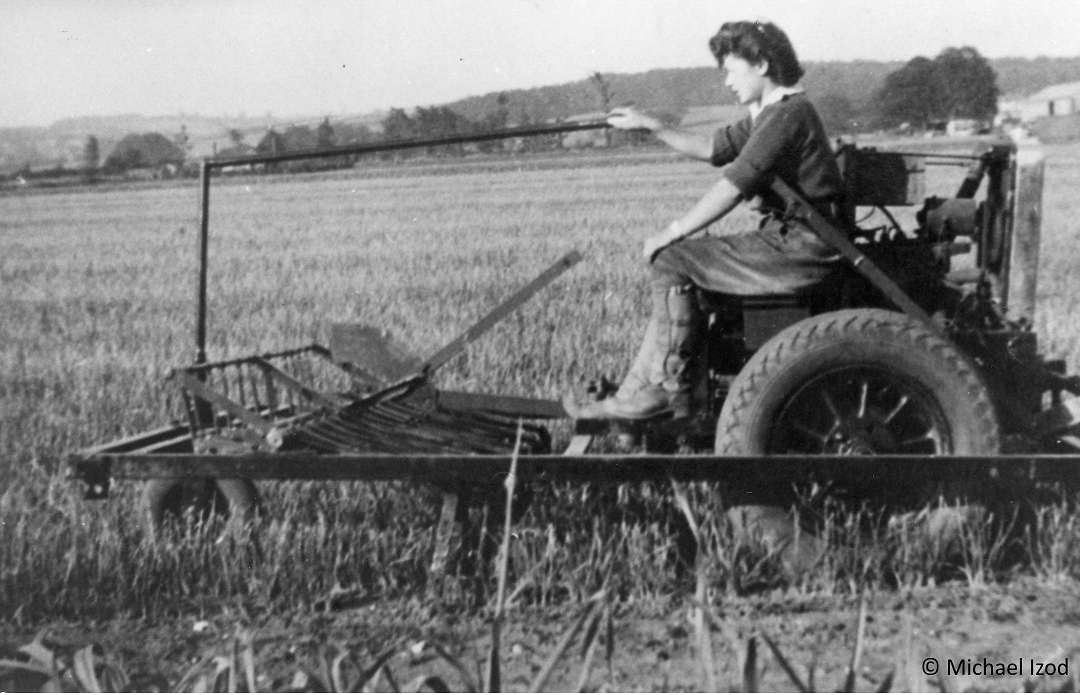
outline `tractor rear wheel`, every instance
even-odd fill
[[[144,490],[144,502],[152,530],[158,534],[172,521],[181,519],[191,513],[197,520],[205,522],[215,517],[221,517],[244,523],[256,519],[260,506],[257,489],[249,479],[238,479],[194,478],[190,479],[160,479],[149,482]]]
[[[714,451],[721,455],[807,454],[812,455],[993,455],[999,452],[999,428],[989,394],[974,366],[954,346],[917,320],[900,313],[874,309],[844,310],[812,317],[783,330],[762,346],[734,380],[718,420]],[[827,546],[804,521],[817,513],[793,515],[791,509],[800,505],[796,490],[748,489],[733,485],[726,488],[727,518],[738,535],[763,541],[769,548],[779,548],[787,571],[798,574],[814,566]],[[863,490],[866,495],[877,497],[887,494],[891,503],[924,502],[937,495],[957,500],[966,496],[965,491],[927,488],[923,481],[914,481],[910,490]],[[952,518],[974,508],[938,509],[936,518]]]
[[[841,455],[905,454],[910,455],[993,455],[999,452],[999,432],[995,412],[987,390],[975,368],[956,348],[919,321],[903,314],[875,309],[856,309],[818,315],[787,328],[762,346],[736,378],[723,405],[717,427],[716,452],[722,455],[812,454]]]

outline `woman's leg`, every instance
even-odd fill
[[[610,398],[587,405],[573,405],[572,413],[576,418],[641,420],[666,415],[685,418],[690,412],[691,363],[697,352],[700,318],[693,286],[684,276],[665,264],[654,263],[652,267],[651,298],[652,309],[643,340],[634,361],[616,394]]]
[[[811,233],[768,224],[760,230],[721,237],[704,236],[685,240],[663,249],[651,263],[652,309],[644,340],[624,381],[613,397],[583,406],[566,400],[567,412],[577,418],[638,420],[669,414],[683,416],[689,413],[690,377],[692,362],[698,350],[701,320],[693,287],[734,295],[788,294],[819,281],[834,265],[837,256]]]

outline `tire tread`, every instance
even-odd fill
[[[971,362],[950,343],[910,317],[900,313],[876,309],[854,309],[827,313],[803,321],[782,331],[764,345],[749,361],[736,378],[724,403],[717,426],[715,452],[720,455],[741,455],[746,453],[739,438],[732,435],[746,426],[744,421],[765,384],[780,366],[819,345],[845,334],[871,332],[907,345],[931,355],[959,378],[973,402],[972,409],[977,417],[976,449],[987,451],[998,451],[999,437],[994,407],[980,376]]]

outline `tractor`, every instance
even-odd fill
[[[845,204],[840,227],[827,220],[781,180],[771,183],[790,216],[807,224],[847,260],[829,278],[797,295],[738,297],[698,291],[697,301],[708,316],[705,356],[694,389],[696,417],[640,423],[577,420],[567,449],[552,453],[552,438],[541,422],[569,417],[558,401],[443,391],[431,385],[433,372],[581,258],[572,252],[429,359],[413,358],[370,326],[333,325],[329,344],[211,362],[205,352],[210,172],[227,167],[608,127],[601,121],[429,140],[413,140],[311,152],[203,161],[196,363],[169,376],[186,402],[186,421],[76,453],[70,461],[73,474],[87,483],[89,497],[106,497],[113,478],[151,480],[147,500],[155,522],[184,499],[214,500],[246,519],[259,507],[252,479],[418,480],[444,489],[443,523],[454,521],[459,497],[486,500],[515,465],[525,478],[592,481],[719,480],[734,492],[732,503],[777,501],[798,485],[817,479],[887,495],[943,480],[960,487],[994,481],[998,490],[1020,480],[1073,481],[1080,448],[1080,379],[1067,375],[1064,363],[1041,356],[1033,327],[1043,163],[1010,141],[984,146],[970,154],[891,152],[842,143],[836,151],[845,182]],[[938,165],[966,167],[962,184],[952,197],[926,196],[926,169]],[[611,432],[647,442],[643,452],[589,453],[597,435]],[[602,378],[593,389],[598,399],[611,394],[615,386]],[[906,230],[897,217],[914,217]]]

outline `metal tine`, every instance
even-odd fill
[[[388,407],[384,404],[376,404],[358,413],[354,412],[349,413],[349,418],[341,418],[351,422],[357,422],[374,420],[384,424],[393,425],[408,425],[420,421],[421,418],[416,415],[408,413],[401,413]]]
[[[512,428],[509,423],[499,428],[489,426],[481,427],[474,426],[470,428],[476,437],[481,438],[486,442],[490,442],[498,450],[507,450],[512,448],[517,438],[516,426]],[[533,446],[541,444],[542,436],[536,432],[535,428],[522,427],[522,440],[527,446],[527,450],[531,450]],[[446,427],[449,432],[459,432],[463,430],[460,424],[456,425],[447,424]]]
[[[413,450],[447,449],[446,437],[435,437],[430,434],[412,431],[405,433],[397,431],[396,436],[390,436],[390,432],[376,429],[367,431],[352,429],[352,431],[340,427],[341,422],[325,421],[319,424],[323,428],[333,430],[345,441],[349,447],[357,447],[362,443],[370,447],[377,445],[377,450]],[[412,445],[407,447],[406,442]]]
[[[244,370],[243,374],[246,374],[248,379],[249,385],[252,395],[255,408],[255,412],[262,412],[264,408],[262,401],[260,398],[257,379],[255,373],[255,368],[249,365],[247,369]]]
[[[296,410],[298,406],[298,397],[293,389],[284,389],[291,407]],[[283,361],[283,366],[282,371],[286,371],[290,374],[294,372],[293,365],[295,361],[295,356],[287,356]]]
[[[296,435],[300,440],[301,444],[304,444],[319,451],[330,453],[337,453],[341,451],[339,443],[323,436],[316,430],[309,428],[296,429]]]
[[[463,441],[481,443],[490,446],[498,446],[499,442],[512,443],[515,437],[515,431],[507,429],[497,430],[486,428],[478,428],[467,422],[435,422],[427,424],[429,429],[435,429],[449,437],[457,438]]]
[[[200,419],[195,400],[191,396],[186,389],[182,389],[181,392],[191,431],[194,433],[200,431],[205,424],[213,427],[213,422],[208,423],[203,423]]]
[[[509,442],[513,442],[516,438],[516,432],[517,426],[515,422],[482,413],[468,413],[467,416],[471,424],[488,432],[501,434]],[[523,434],[531,439],[541,437],[540,428],[534,425],[524,424],[523,429]],[[447,413],[446,417],[451,418],[454,416]]]
[[[498,422],[475,417],[471,414],[468,414],[463,418],[443,412],[436,412],[433,417],[437,422],[451,426],[459,426],[464,420],[471,428],[493,434],[498,434],[506,436],[512,439],[516,436],[516,426],[505,422]]]
[[[469,450],[479,448],[486,449],[499,448],[499,444],[505,442],[510,432],[498,432],[496,439],[474,430],[460,427],[460,423],[447,423],[434,426],[427,422],[410,426],[407,435],[414,441],[424,442],[438,445],[451,450]],[[366,429],[363,425],[377,425],[377,417],[367,421],[355,422],[344,421],[337,418],[327,418],[335,421],[338,426],[347,431],[351,430],[359,435]],[[371,415],[378,415],[376,411]]]
[[[301,355],[296,355],[291,358],[287,366],[288,370],[283,370],[291,377],[304,386],[314,391],[318,390],[311,385],[310,375],[305,373],[305,367],[308,361],[301,359]],[[296,398],[301,399],[306,403],[307,401],[306,397],[299,395]]]
[[[508,436],[513,437],[517,428],[509,429],[507,424],[474,419],[468,413],[452,414],[436,409],[426,414],[430,420],[453,427],[460,427],[463,421],[467,421],[471,425],[489,432],[496,432],[501,433],[508,432]],[[410,407],[403,404],[387,403],[387,409],[404,409]]]
[[[343,422],[338,418],[332,416],[321,418],[310,425],[310,429],[315,429],[341,442],[343,447],[347,449],[359,449],[367,451],[398,451],[403,449],[403,439],[398,432],[380,427],[353,426],[345,427]]]
[[[270,363],[283,371],[291,371],[291,357],[283,357],[275,363]],[[294,395],[291,389],[281,387],[280,391],[283,399],[287,400],[289,404],[295,408]],[[272,379],[268,372],[267,378]]]
[[[236,365],[233,369],[234,377],[238,394],[238,401],[244,408],[248,407],[246,395],[246,390],[244,387],[243,373],[241,365]]]
[[[480,436],[496,436],[502,439],[513,439],[517,429],[510,423],[498,423],[487,420],[473,420],[467,414],[453,415],[436,409],[430,412],[421,413],[425,422],[425,426],[432,426],[458,433],[463,431],[463,425],[468,425],[472,432]],[[381,404],[388,411],[399,411],[403,414],[409,411],[412,407],[408,405],[391,402]]]
[[[315,433],[325,438],[333,440],[338,451],[354,451],[365,452],[396,453],[401,450],[401,443],[391,438],[377,438],[367,439],[351,437],[345,438],[336,433],[327,433],[328,423],[320,422],[305,431]]]
[[[356,444],[351,438],[344,437],[337,433],[329,430],[320,422],[306,428],[304,430],[321,441],[328,443],[336,452],[347,451],[355,448]]]
[[[454,453],[465,451],[484,453],[505,451],[512,433],[507,427],[497,432],[481,432],[460,427],[460,423],[444,423],[437,426],[410,426],[407,432],[398,427],[386,426],[378,412],[379,408],[372,408],[367,417],[357,420],[344,420],[337,416],[322,417],[305,425],[299,430],[321,446],[330,446],[344,450],[365,451],[377,451],[387,453],[418,450]]]
[[[402,436],[403,432],[400,427],[395,427],[393,423],[388,423],[378,417],[367,417],[360,420],[345,420],[335,415],[319,419],[316,426],[324,430],[328,429],[340,434],[353,445],[363,442],[379,442],[382,449],[388,446],[394,449],[401,448]],[[431,437],[425,436],[420,432],[411,430],[407,433],[412,440],[419,439],[431,441]],[[378,415],[369,411],[369,415]]]
[[[212,372],[216,377],[215,381],[219,387],[219,392],[225,397],[231,400],[233,400],[229,381],[227,377],[227,371],[224,369],[219,369]]]
[[[374,397],[325,415],[315,415],[315,420],[305,420],[292,428],[299,440],[320,449],[387,452],[412,451],[476,452],[481,453],[504,451],[513,440],[516,430],[515,424],[488,414],[465,412],[448,412],[421,402],[402,402],[417,391],[406,381],[388,388]],[[298,381],[312,384],[317,379],[310,360],[302,360],[300,355],[286,355],[281,360],[283,369]],[[289,399],[296,415],[296,397],[292,389],[287,389]],[[532,440],[539,436],[529,428]]]
[[[295,368],[300,380],[307,385],[314,388],[312,371],[308,360],[298,360]]]
[[[240,402],[240,395],[235,393],[236,387],[234,374],[234,370],[226,367],[221,370],[222,379],[226,386],[228,397],[235,402]]]
[[[248,375],[251,369],[250,365],[246,363],[238,369],[238,379],[242,393],[246,394],[245,407],[249,406],[254,412],[258,412],[258,399],[257,395],[251,388],[252,385]]]
[[[344,436],[339,432],[335,432],[333,428],[327,427],[326,418],[321,417],[306,422],[293,430],[301,435],[312,438],[327,447],[337,451],[352,449],[358,442],[354,436]]]
[[[193,433],[198,430],[200,424],[198,420],[197,412],[194,405],[193,401],[187,391],[183,390],[181,394],[188,420],[190,429]]]
[[[218,392],[225,396],[226,398],[231,399],[228,382],[222,370],[208,370],[206,373],[208,383],[217,388]],[[211,429],[216,433],[220,433],[223,428],[223,420],[227,421],[227,417],[222,419],[221,412],[213,405],[208,406],[212,411],[212,416]]]
[[[309,388],[314,391],[319,391],[316,384],[310,360],[302,359],[298,356],[295,362],[294,370],[295,378],[300,382]]]
[[[380,444],[379,449],[400,447],[401,438],[401,432],[379,427],[361,426],[354,423],[346,423],[335,417],[328,417],[318,421],[315,426],[324,431],[331,431],[337,436],[349,447],[355,447],[362,443],[372,444],[376,442]]]
[[[351,420],[339,419],[344,426],[353,427],[374,428],[380,430],[394,431],[400,433],[404,431],[403,426],[408,428],[408,434],[414,438],[431,439],[424,434],[423,420],[418,418],[405,420],[398,418],[387,418],[381,408],[373,408],[365,412],[365,417],[359,420]]]
[[[417,414],[409,413],[402,413],[398,410],[385,407],[389,401],[385,402],[369,404],[366,408],[350,410],[346,413],[342,413],[343,419],[347,418],[351,421],[369,418],[374,416],[379,418],[383,422],[390,424],[409,424],[418,420]]]
[[[266,393],[269,406],[273,409],[277,409],[279,401],[277,397],[277,392],[272,378],[268,370],[260,369],[263,375]]]

